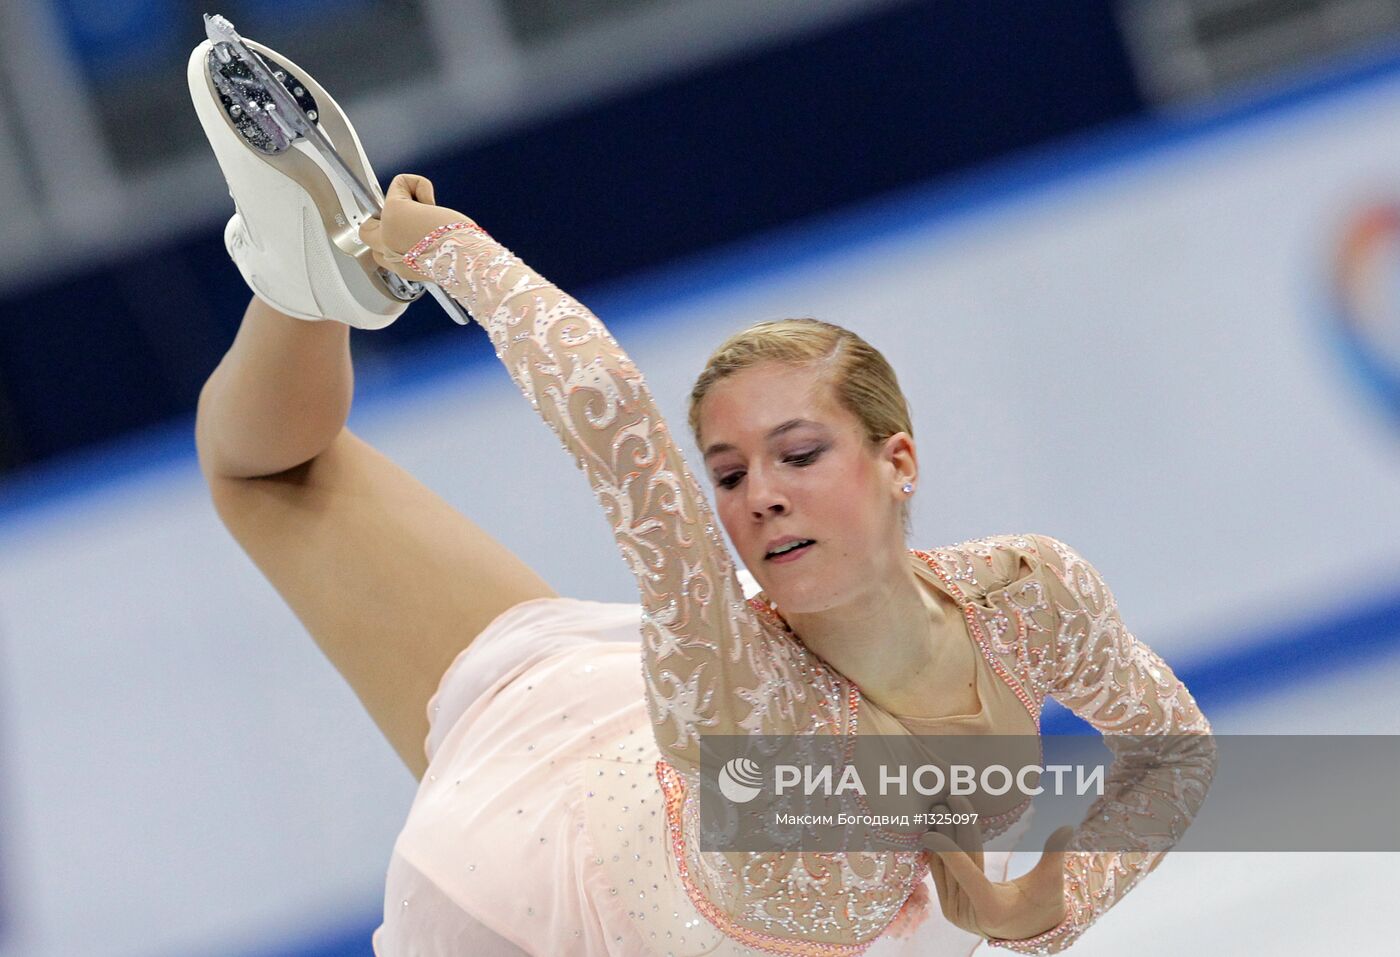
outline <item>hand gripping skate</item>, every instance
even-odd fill
[[[389,325],[426,287],[458,324],[470,321],[466,310],[436,285],[408,281],[378,266],[357,233],[360,224],[382,212],[382,192],[352,126],[339,106],[315,80],[285,57],[240,36],[225,17],[205,15],[207,39],[192,52],[187,73],[192,99],[239,209],[225,234],[230,253],[253,290],[283,312],[305,319],[334,318],[367,330]]]

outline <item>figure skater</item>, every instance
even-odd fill
[[[922,550],[907,547],[908,509],[920,478],[910,414],[889,362],[854,332],[810,318],[762,322],[731,337],[709,358],[690,396],[689,425],[714,496],[714,510],[637,368],[595,314],[543,278],[461,212],[438,206],[428,180],[404,174],[393,179],[381,216],[347,231],[352,205],[325,189],[314,155],[276,163],[254,152],[201,80],[208,43],[191,56],[190,89],[237,206],[224,235],[231,256],[255,293],[233,344],[201,392],[196,429],[200,463],[220,517],[342,674],[421,785],[389,861],[383,922],[372,939],[376,955],[967,954],[984,942],[1028,954],[1065,949],[1162,861],[1163,849],[1095,852],[1106,833],[1150,812],[1185,826],[1211,773],[1200,751],[1153,770],[1115,761],[1106,795],[1077,829],[1056,832],[1033,870],[1009,880],[1009,848],[1026,827],[1025,803],[975,795],[979,826],[900,834],[899,850],[838,853],[698,850],[700,735],[1038,734],[1042,703],[1051,696],[1106,733],[1209,735],[1209,724],[1172,670],[1123,626],[1114,597],[1094,567],[1066,543],[1042,534],[1001,534]],[[387,326],[405,307],[365,278],[379,269],[441,285],[484,327],[507,374],[560,440],[594,492],[639,588],[637,604],[562,597],[522,560],[344,427],[353,392],[348,329]],[[342,111],[315,85],[320,114],[340,125],[337,146],[372,171]],[[722,530],[762,591],[747,599]]]

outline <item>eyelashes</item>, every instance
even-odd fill
[[[798,467],[805,467],[811,465],[827,449],[827,445],[822,445],[805,452],[795,454],[784,457],[783,462]],[[716,479],[716,486],[725,489],[733,489],[745,473],[742,469],[728,474]]]

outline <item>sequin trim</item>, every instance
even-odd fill
[[[475,223],[460,221],[439,226],[404,253],[402,260],[409,268],[421,274],[426,275],[425,270],[420,266],[419,258],[424,252],[445,235],[451,232],[464,229],[477,231],[487,236],[484,229]]]
[[[910,549],[910,554],[928,566],[944,583],[957,602],[968,623],[970,632],[981,653],[1000,680],[1007,685],[1027,710],[1038,729],[1040,710],[1027,695],[1020,682],[1013,679],[1000,659],[990,647],[977,613],[976,606],[938,564],[936,559],[926,550]],[[1003,833],[1022,816],[1032,803],[1029,797],[1016,806],[1000,814],[979,818],[979,824],[984,840],[993,839]],[[789,625],[772,606],[755,596],[747,601],[762,618],[774,627],[796,637]],[[922,845],[922,832],[914,834],[876,828],[875,832],[884,840],[912,848]],[[859,694],[852,681],[855,696],[850,707],[852,717],[850,734],[855,734],[856,716],[858,710]],[[857,794],[857,801],[863,812],[874,813],[862,795]],[[1017,634],[1023,638],[1026,633],[1024,623],[1020,623]],[[1038,742],[1039,755],[1043,759],[1043,746]]]
[[[855,957],[866,952],[874,942],[839,944],[789,939],[763,933],[737,923],[709,900],[691,878],[685,852],[685,839],[681,822],[681,808],[685,800],[686,786],[683,777],[663,759],[656,762],[657,777],[665,798],[665,810],[672,853],[683,885],[687,895],[699,912],[727,937],[764,953],[789,957]],[[927,871],[927,863],[922,861],[917,876],[910,886],[922,881]]]
[[[1022,703],[1039,728],[1041,708],[1027,693],[1021,683],[1012,676],[991,648],[977,611],[958,585],[952,580],[930,553],[922,550],[913,550],[915,554],[940,578],[958,601],[975,642],[994,671]],[[1026,634],[1024,622],[1018,614],[1018,643],[1023,640]]]
[[[484,328],[509,374],[585,474],[638,583],[641,594],[643,674],[656,743],[665,760],[685,769],[699,767],[699,734],[766,734],[839,733],[852,689],[810,652],[778,631],[746,601],[704,491],[683,458],[639,370],[596,317],[469,222],[441,227],[414,247],[415,269],[453,295]],[[937,550],[953,572],[931,565],[946,585],[958,580],[978,585],[1009,551],[1028,558],[1039,573],[996,593],[1015,613],[989,608],[970,618],[979,647],[1037,721],[1044,696],[1051,694],[1102,731],[1111,749],[1114,734],[1210,732],[1209,723],[1165,663],[1124,629],[1111,593],[1091,565],[1066,545],[1046,536],[992,536]],[[1171,819],[1170,838],[1184,828],[1213,774],[1213,751],[1201,750],[1166,768],[1134,767],[1131,754],[1116,754],[1108,796],[1095,804],[1080,831],[1121,830],[1142,814]],[[1160,862],[1160,849],[1095,855],[1073,851],[1065,859],[1073,928],[1043,946],[1060,950]],[[927,861],[902,851],[892,853],[900,872],[856,877],[871,898],[859,919],[848,914],[843,928],[855,939],[887,924],[884,911],[908,898],[906,878]],[[818,947],[778,953],[860,953],[853,947]],[[733,909],[740,910],[751,884],[738,874]],[[794,930],[767,943],[785,943],[808,915],[790,914]],[[734,933],[767,937],[737,926]]]
[[[1065,938],[1077,926],[1074,922],[1072,909],[1067,905],[1070,895],[1067,891],[1066,918],[1053,928],[1034,937],[1018,940],[1009,940],[989,937],[986,941],[989,947],[1014,950],[1019,952],[1043,955],[1052,952],[1051,945]]]
[[[847,739],[843,754],[844,762],[848,765],[854,760],[855,737],[858,733],[859,707],[862,696],[855,682],[842,676],[843,680],[849,685],[847,699],[848,722],[846,732]],[[913,833],[890,830],[872,825],[872,833],[888,843],[911,849],[921,847],[923,832]],[[760,617],[776,628],[785,632],[800,644],[800,639],[776,610],[758,597],[748,599],[749,604],[759,613]],[[858,808],[861,813],[874,813],[863,794],[857,793],[856,798]]]

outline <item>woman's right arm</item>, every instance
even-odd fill
[[[405,764],[420,778],[426,768],[427,702],[456,655],[500,613],[525,600],[556,595],[545,581],[495,539],[345,427],[354,386],[346,326],[334,321],[310,322],[285,316],[254,298],[232,346],[201,391],[195,431],[200,464],[220,518],[348,682]]]

